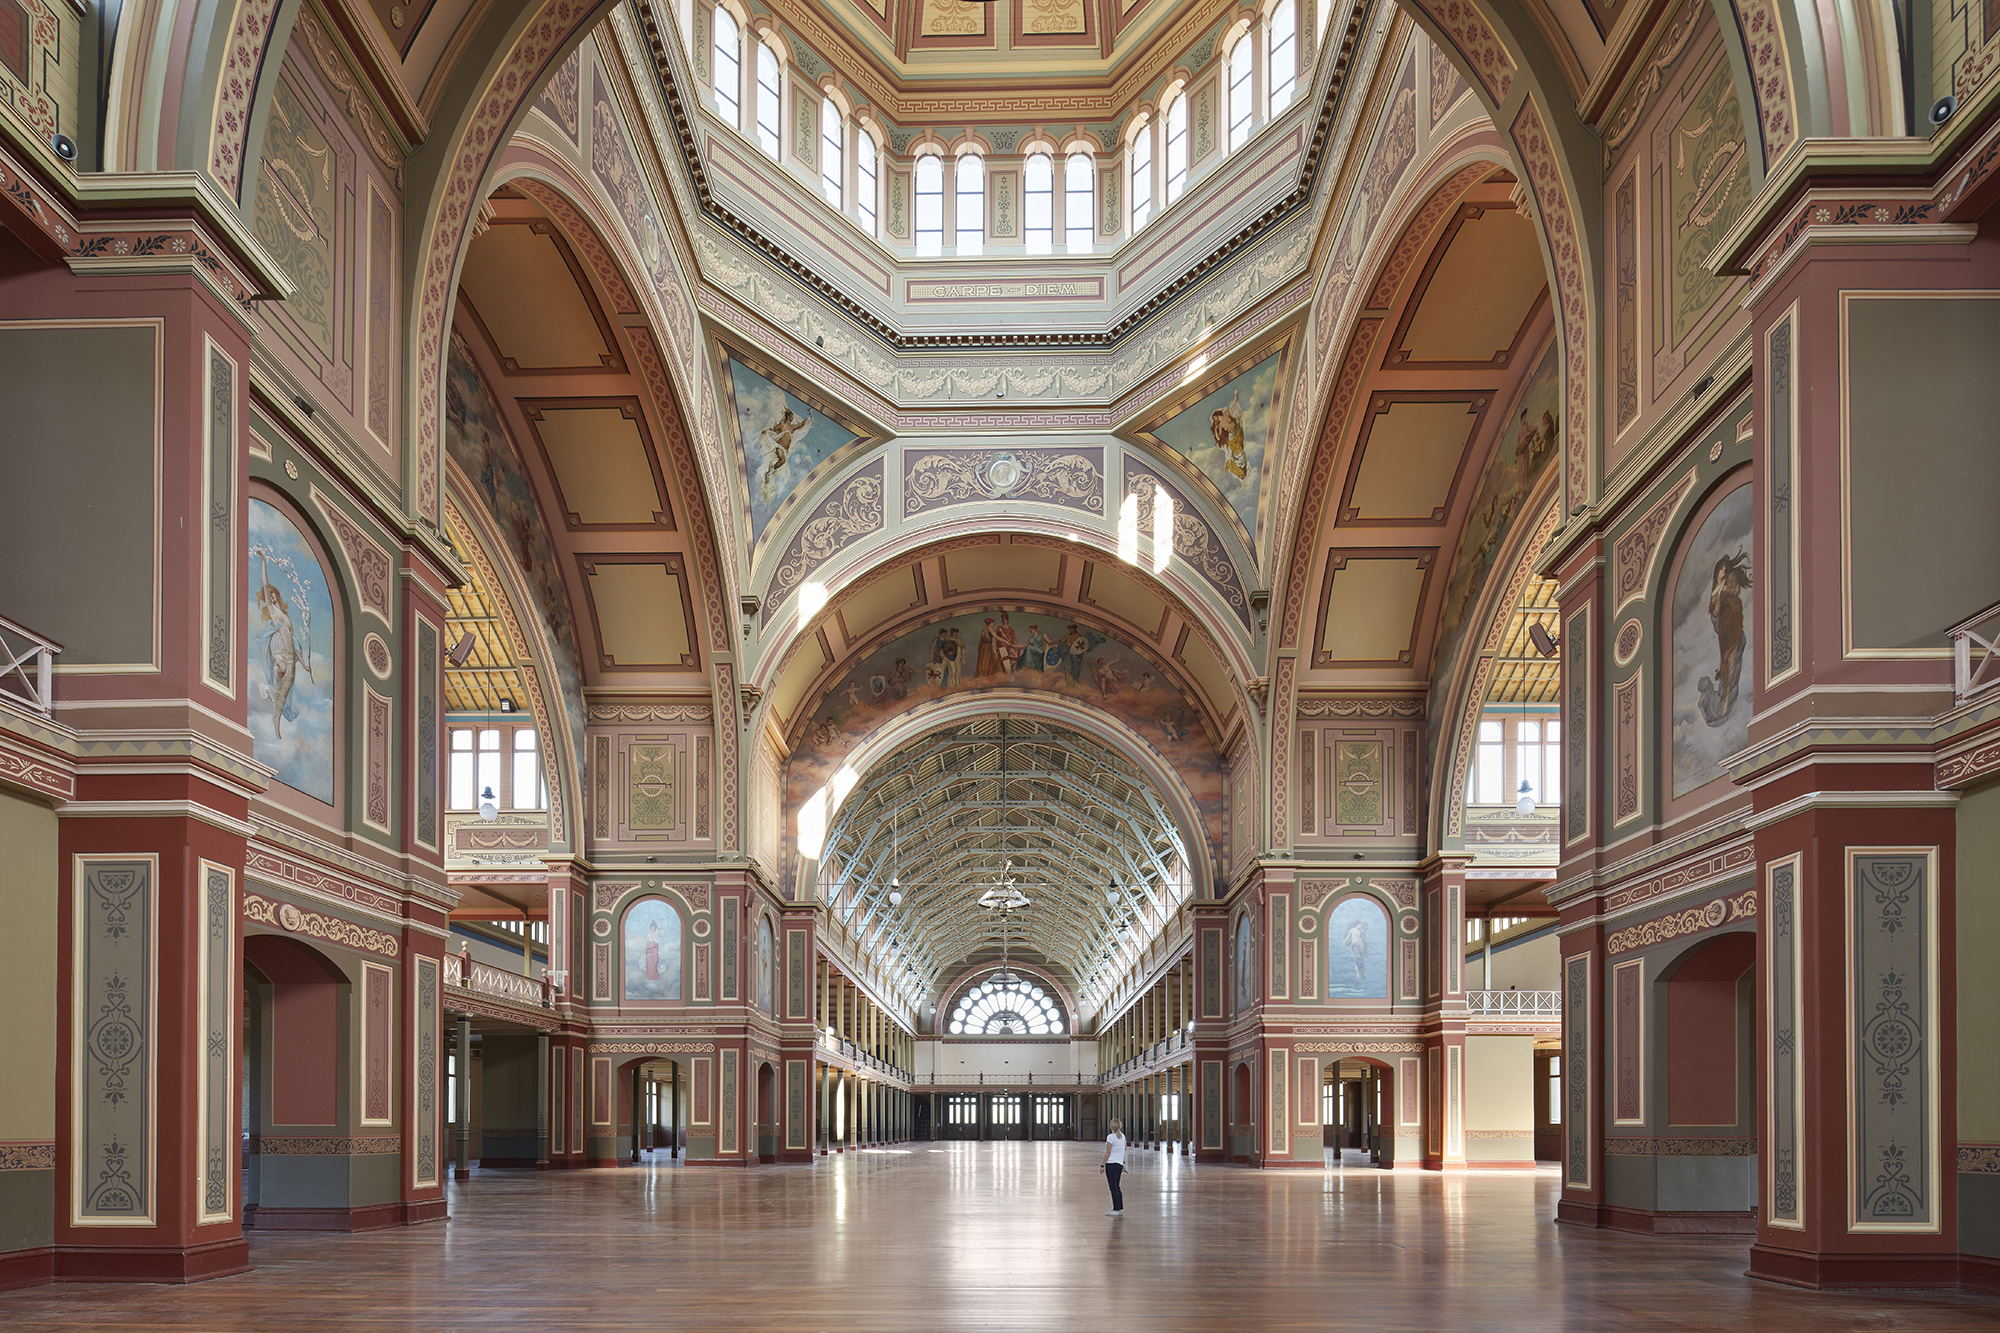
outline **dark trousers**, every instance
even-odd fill
[[[1125,1167],[1118,1163],[1107,1163],[1104,1168],[1114,1210],[1123,1211],[1123,1199],[1121,1187],[1121,1177]]]

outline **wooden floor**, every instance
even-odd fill
[[[1554,1173],[1390,1174],[1361,1167],[1312,1173],[1189,1167],[1186,1160],[1135,1149],[1126,1179],[1127,1215],[1108,1219],[1097,1144],[917,1144],[755,1172],[670,1166],[560,1173],[490,1171],[452,1189],[449,1224],[352,1236],[254,1235],[255,1273],[190,1287],[57,1286],[0,1294],[0,1327],[9,1330],[246,1330],[311,1333],[322,1330],[631,1329],[1228,1329],[1511,1330],[1516,1329],[1995,1330],[2000,1302],[1968,1296],[1819,1295],[1744,1279],[1746,1241],[1634,1237],[1551,1225],[1558,1185]]]

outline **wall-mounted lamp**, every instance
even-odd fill
[[[504,714],[511,714],[517,711],[517,706],[511,698],[502,697],[499,701],[499,711]]]

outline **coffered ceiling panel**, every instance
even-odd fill
[[[1155,636],[1162,631],[1167,604],[1160,598],[1106,564],[1093,562],[1087,569],[1084,600]]]
[[[1363,421],[1358,463],[1349,478],[1340,513],[1341,523],[1431,524],[1444,522],[1460,476],[1463,460],[1490,399],[1485,395],[1441,394],[1404,395],[1376,394]]]
[[[601,666],[607,670],[683,670],[699,668],[690,627],[691,606],[680,556],[666,557],[586,557],[579,561],[601,648]]]
[[[1007,545],[952,553],[939,561],[946,571],[946,591],[951,594],[990,589],[1003,589],[1053,594],[1060,592],[1064,574],[1065,557],[1062,552],[1044,547]]]
[[[1313,666],[1318,667],[1369,665],[1407,666],[1412,662],[1418,614],[1434,562],[1435,550],[1377,550],[1361,556],[1330,551],[1322,589],[1320,629]]]
[[[647,437],[636,400],[522,400],[522,407],[556,482],[567,523],[572,528],[634,528],[673,527],[672,515],[664,496],[665,487]]]
[[[1504,367],[1546,283],[1545,265],[1530,221],[1513,208],[1464,204],[1430,257],[1388,359],[1393,366]]]
[[[920,566],[913,565],[903,570],[891,573],[855,590],[839,609],[838,614],[846,639],[851,642],[893,617],[920,604],[923,600]]]
[[[616,344],[585,277],[565,243],[545,219],[500,218],[467,251],[460,288],[492,340],[509,375],[623,371]]]

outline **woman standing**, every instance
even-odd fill
[[[1121,1183],[1127,1141],[1122,1132],[1122,1121],[1114,1118],[1109,1123],[1110,1132],[1106,1141],[1106,1153],[1102,1165],[1110,1192],[1112,1208],[1106,1212],[1107,1216],[1123,1216],[1123,1201]]]

